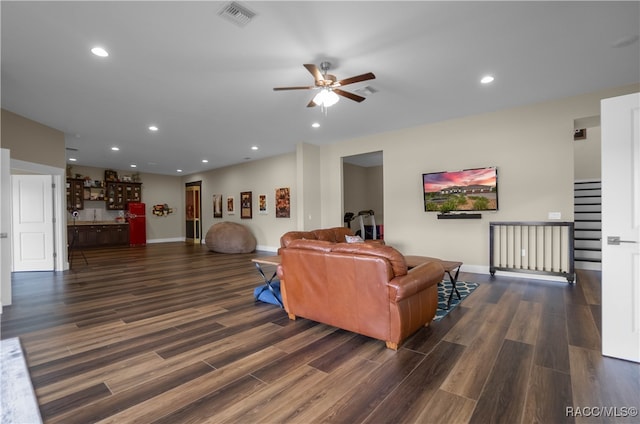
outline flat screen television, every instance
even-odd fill
[[[445,213],[459,211],[498,211],[498,173],[496,167],[486,167],[484,168],[470,169],[458,171],[449,171],[426,173],[422,175],[424,206],[426,212],[432,211]]]

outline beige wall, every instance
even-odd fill
[[[574,156],[575,160],[574,169],[574,176],[576,180],[600,180],[601,176],[601,130],[600,126],[587,128],[587,138],[583,140],[578,140],[574,141]]]
[[[11,159],[35,163],[64,169],[66,160],[65,155],[65,142],[64,133],[3,109],[1,111],[1,126],[0,147],[10,150]]]
[[[143,201],[146,205],[147,219],[147,238],[149,242],[155,242],[184,240],[185,230],[184,185],[180,177],[140,173],[142,184],[142,197]],[[156,204],[166,204],[173,209],[173,213],[165,216],[158,216],[151,214],[152,207]]]
[[[297,199],[300,206],[297,210],[292,211],[297,217],[295,229],[303,231],[316,229],[321,227],[321,182],[318,177],[320,173],[320,150],[319,146],[306,143],[299,143],[296,147],[296,179],[295,183]]]
[[[383,150],[384,183],[385,241],[406,254],[425,255],[460,260],[479,271],[488,269],[488,222],[493,221],[534,221],[547,220],[549,212],[561,212],[563,220],[573,220],[573,124],[575,118],[599,114],[600,99],[638,91],[638,86],[634,85],[550,102],[543,103],[365,137],[321,147],[322,159],[321,179],[323,183],[323,226],[341,225],[342,182],[340,177],[341,157]],[[424,212],[421,188],[421,174],[425,172],[470,168],[497,165],[499,174],[499,212],[484,213],[480,220],[437,220],[436,213]]]
[[[259,249],[273,250],[279,246],[279,238],[285,232],[298,229],[299,191],[296,183],[297,179],[296,170],[296,155],[292,153],[284,155],[227,167],[184,177],[182,183],[182,191],[186,182],[202,181],[202,217],[203,239],[210,227],[216,223],[226,221],[236,222],[247,226],[256,237]],[[275,189],[289,186],[291,195],[291,218],[275,218]],[[239,205],[240,192],[251,191],[253,200],[253,219],[241,219]],[[223,194],[223,218],[213,218],[213,203],[212,199],[214,194]],[[265,194],[267,198],[267,214],[258,214],[258,198],[259,194]],[[233,196],[235,200],[235,215],[229,215],[226,210],[226,200],[227,196]],[[313,215],[313,210],[308,212]]]

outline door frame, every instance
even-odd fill
[[[54,271],[59,271],[68,270],[69,266],[67,254],[67,234],[66,227],[67,223],[66,198],[66,191],[65,187],[66,179],[65,175],[66,171],[64,168],[60,168],[13,159],[11,159],[11,173],[14,174],[26,173],[30,174],[51,175],[54,184],[53,193],[54,235]]]
[[[195,244],[202,244],[202,181],[195,181],[186,183],[185,184],[185,241]],[[194,206],[192,213],[194,217],[193,222],[194,227],[193,231],[194,237],[190,239],[186,226],[189,220],[189,214],[188,210],[189,206]],[[198,193],[195,205],[189,203],[188,197],[190,192],[196,192]]]

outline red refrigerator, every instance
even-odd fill
[[[131,202],[127,204],[127,212],[126,216],[129,224],[129,230],[130,246],[142,246],[146,245],[146,227],[145,204],[137,202]]]

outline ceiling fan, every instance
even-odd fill
[[[328,73],[332,63],[325,61],[321,63],[319,68],[314,64],[306,64],[302,65],[313,75],[316,84],[312,86],[277,87],[272,90],[276,91],[312,89],[318,89],[322,90],[307,104],[307,107],[313,107],[319,105],[324,107],[328,107],[336,103],[339,99],[338,95],[345,97],[357,102],[365,101],[365,97],[349,92],[343,90],[339,87],[376,78],[371,72],[337,81],[339,80],[333,75]]]

